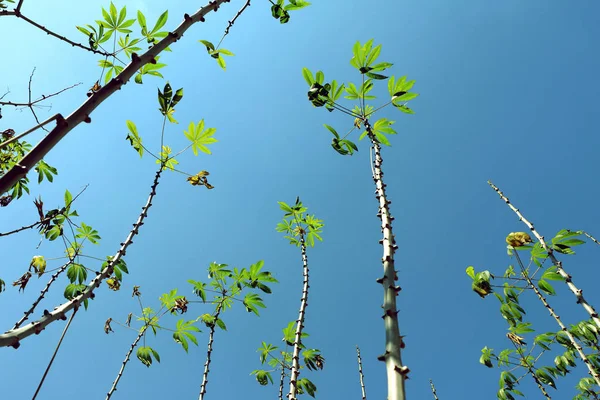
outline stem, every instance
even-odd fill
[[[55,358],[64,338],[77,311],[77,307],[72,314],[68,322],[65,327],[54,352],[48,365],[34,394],[31,400],[35,400],[39,392],[52,365]]]
[[[576,296],[578,304],[581,304],[591,317],[598,328],[600,328],[600,319],[597,312],[595,310],[584,298],[581,289],[578,289],[572,281],[572,277],[563,269],[562,262],[555,258],[552,248],[548,247],[543,237],[535,230],[534,225],[525,218],[516,207],[512,205],[507,197],[490,181],[487,183],[498,193],[501,198],[529,228],[538,240],[545,251],[547,252],[548,256],[556,267],[559,274],[564,278],[567,285],[571,292]]]
[[[185,14],[183,22],[173,31],[143,54],[139,56],[133,52],[131,63],[106,85],[87,99],[81,106],[65,119],[60,113],[56,116],[57,126],[32,149],[19,163],[0,178],[0,195],[14,186],[21,178],[25,177],[28,171],[32,168],[57,144],[72,130],[82,122],[91,123],[90,115],[95,109],[131,79],[141,67],[156,60],[155,58],[166,48],[181,38],[186,31],[194,24],[205,20],[204,16],[212,11],[216,11],[222,3],[228,2],[230,0],[213,0],[192,15]]]
[[[432,380],[431,379],[429,380],[433,396],[435,400],[439,400],[435,387]]]
[[[18,18],[22,19],[37,28],[43,31],[47,34],[67,43],[72,45],[74,47],[78,47],[91,52],[98,54],[107,55],[108,53],[101,51],[92,49],[92,48],[70,40],[64,36],[58,34],[52,31],[27,17],[20,12],[20,7],[18,6],[14,11],[10,12],[4,12],[0,13],[0,16],[5,15],[13,15]]]
[[[281,368],[282,368],[281,372],[279,390],[279,394],[278,398],[279,400],[283,400],[283,392],[285,377],[285,368],[283,363],[282,362]]]
[[[128,351],[120,369],[113,383],[111,388],[108,392],[106,396],[106,400],[109,400],[114,392],[117,390],[117,385],[121,378],[132,353],[138,343],[144,335],[149,325],[145,324],[140,331],[136,338],[131,345]]]
[[[18,349],[21,340],[33,334],[39,334],[46,326],[59,319],[66,319],[65,315],[68,311],[78,308],[82,302],[95,296],[93,292],[96,288],[100,286],[101,282],[112,274],[114,270],[114,266],[126,253],[127,248],[133,243],[133,237],[138,234],[139,229],[143,224],[148,211],[152,204],[164,165],[161,164],[155,176],[148,199],[132,229],[119,249],[108,264],[106,268],[95,277],[82,292],[81,294],[57,307],[51,312],[45,312],[42,318],[23,327],[10,330],[0,335],[0,347],[11,346]]]
[[[61,273],[65,271],[67,267],[73,263],[73,259],[60,267],[51,277],[51,278],[46,285],[32,305],[24,314],[24,315],[20,320],[16,322],[12,329],[16,329],[20,327],[28,318],[34,311],[37,306],[45,296],[49,290],[52,284],[58,277]]]
[[[360,352],[358,345],[356,346],[357,354],[358,366],[360,383],[361,387],[362,396],[362,400],[366,400],[366,390],[364,382],[364,377],[362,369],[362,364]]]
[[[600,376],[593,366],[588,358],[583,351],[583,349],[572,334],[562,322],[560,318],[549,304],[543,294],[539,291],[537,287],[531,280],[516,250],[513,250],[521,270],[522,275],[526,279],[528,284],[533,290],[546,309],[555,320],[561,329],[567,336],[571,343],[577,351],[582,360],[586,365],[590,374],[600,387]]]
[[[223,301],[225,298],[225,292],[223,292],[223,298],[217,306],[214,316],[213,322],[210,327],[210,332],[209,336],[207,354],[206,361],[204,365],[203,380],[201,386],[199,397],[199,400],[203,400],[206,392],[206,387],[208,382],[208,378],[209,368],[211,361],[211,357],[213,349],[214,334],[215,330],[216,322],[217,321],[223,306]]]
[[[309,285],[309,271],[307,259],[305,238],[303,232],[300,235],[301,250],[303,266],[303,288],[299,316],[297,322],[296,330],[293,348],[292,363],[290,382],[290,387],[288,395],[288,400],[297,400],[297,383],[300,372],[299,360],[301,345],[301,337],[304,326],[305,315],[306,311]]]
[[[600,242],[593,237],[593,236],[588,233],[584,231],[582,231],[584,235],[596,243],[596,244],[600,245]]]
[[[380,219],[383,237],[379,242],[383,247],[383,256],[382,260],[384,276],[376,281],[383,286],[384,292],[383,314],[386,342],[386,352],[377,359],[385,362],[386,366],[388,382],[388,400],[405,400],[405,380],[409,371],[408,367],[402,364],[401,350],[404,346],[398,323],[398,311],[396,303],[396,297],[401,288],[394,283],[398,278],[395,269],[394,255],[397,247],[392,229],[392,223],[394,219],[390,212],[389,205],[391,201],[387,199],[385,190],[386,185],[383,181],[382,160],[380,144],[376,139],[369,121],[365,117],[364,122],[375,153],[374,171],[375,173],[374,180],[376,188],[376,197],[379,202],[379,210],[377,215]]]
[[[551,400],[551,398],[547,392],[539,379],[533,370],[534,366],[528,362],[526,357],[523,352],[520,346],[513,342],[513,345],[520,357],[521,361],[521,365],[525,364],[525,366],[543,395],[547,399]]]

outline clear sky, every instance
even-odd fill
[[[324,242],[308,250],[312,281],[306,325],[306,346],[320,348],[326,358],[324,371],[304,374],[318,385],[318,399],[360,398],[354,345],[361,346],[368,398],[385,399],[385,371],[376,357],[384,351],[381,286],[374,281],[381,275],[380,231],[366,142],[353,157],[341,157],[332,150],[324,122],[343,131],[353,123],[347,116],[311,107],[300,69],[323,70],[327,80],[358,81],[359,76],[349,63],[353,42],[373,39],[384,47],[379,59],[394,63],[391,73],[417,80],[411,116],[386,108],[379,115],[396,121],[392,147],[383,149],[385,175],[398,244],[400,328],[407,344],[402,358],[412,371],[407,386],[410,399],[430,399],[429,378],[435,381],[441,399],[495,398],[500,373],[478,364],[481,347],[507,348],[506,327],[494,298],[480,299],[472,290],[464,269],[469,265],[501,274],[512,261],[506,256],[505,235],[525,228],[485,182],[491,178],[547,238],[563,228],[600,232],[597,175],[600,166],[597,101],[600,91],[598,46],[600,5],[594,1],[563,2],[542,0],[487,2],[471,0],[414,2],[402,1],[315,1],[311,7],[293,14],[290,23],[282,26],[270,16],[268,1],[256,0],[232,29],[222,46],[234,53],[223,72],[197,40],[218,42],[227,24],[243,2],[234,0],[193,28],[160,59],[169,65],[163,72],[174,88],[184,87],[185,95],[176,112],[180,125],[169,125],[166,138],[175,150],[185,145],[183,133],[189,122],[203,119],[217,130],[212,156],[181,157],[181,168],[190,172],[209,170],[214,191],[190,186],[180,174],[165,174],[147,221],[125,257],[130,271],[119,293],[102,286],[87,312],[77,314],[38,400],[70,396],[101,399],[108,390],[136,333],[115,326],[115,334],[105,335],[102,327],[108,316],[123,322],[129,312],[140,312],[130,287],[140,285],[145,305],[158,308],[158,296],[174,288],[192,298],[188,279],[205,280],[211,260],[244,268],[259,260],[280,280],[259,319],[235,307],[222,316],[229,330],[217,333],[207,397],[221,400],[277,398],[277,387],[260,387],[249,373],[261,366],[256,351],[262,340],[280,345],[281,328],[297,318],[302,280],[300,253],[273,229],[282,216],[276,201],[293,202],[298,194],[314,214],[325,221]],[[0,209],[0,232],[36,221],[33,197],[41,194],[47,206],[60,205],[65,188],[74,193],[90,185],[75,205],[82,219],[101,233],[101,245],[87,247],[87,253],[100,257],[114,253],[129,231],[147,197],[155,167],[153,158],[140,158],[125,140],[127,119],[135,121],[146,144],[158,149],[161,119],[155,93],[165,82],[149,76],[141,86],[131,82],[92,113],[92,123],[79,126],[49,154],[46,161],[60,170],[53,184],[31,185],[33,195]],[[34,66],[33,95],[47,94],[78,82],[84,84],[51,100],[52,110],[39,110],[40,119],[59,112],[66,116],[86,99],[85,93],[100,75],[99,57],[59,42],[14,17],[1,17],[0,22],[0,93],[10,88],[9,100],[25,101],[29,76]],[[148,369],[134,359],[128,366],[114,399],[195,398],[199,391],[206,347],[206,332],[199,336],[199,346],[186,354],[167,331],[148,336],[147,343],[159,351],[162,361]],[[58,322],[38,336],[26,339],[18,350],[3,349],[0,356],[2,399],[30,399],[65,324]],[[105,1],[36,3],[25,0],[23,14],[80,42],[86,39],[74,28],[100,18]],[[26,271],[32,256],[61,257],[61,244],[40,241],[33,230],[0,240],[0,275],[9,285]],[[561,257],[587,298],[599,307],[597,249],[586,243],[575,257]],[[10,286],[0,296],[2,330],[9,329],[36,297],[46,281],[32,279],[24,294]],[[184,12],[193,13],[203,2],[166,2],[138,0],[125,2],[130,13],[142,8],[150,22],[169,7],[168,29],[180,24]],[[552,299],[567,324],[587,318],[565,288],[556,283],[560,298]],[[3,108],[0,130],[11,128],[20,133],[34,124],[30,112]],[[524,303],[538,332],[556,329],[544,309],[532,299]],[[35,315],[62,302],[62,291],[58,286]],[[560,399],[573,397],[575,380],[559,381]],[[213,311],[211,306],[194,305],[185,318]],[[526,381],[521,389],[537,399],[537,390]],[[385,84],[377,92],[385,95]]]

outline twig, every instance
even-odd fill
[[[81,294],[57,307],[51,312],[47,313],[39,320],[17,329],[12,329],[3,334],[0,334],[0,347],[12,346],[18,348],[21,340],[33,334],[39,333],[47,326],[51,323],[59,319],[65,319],[65,313],[79,306],[84,301],[95,296],[93,292],[96,288],[100,286],[101,282],[112,274],[115,266],[126,253],[127,248],[133,243],[133,237],[138,233],[139,229],[143,224],[148,211],[152,204],[164,165],[161,164],[155,176],[148,199],[132,229],[118,251],[108,263],[107,267],[94,278],[82,292]]]
[[[279,389],[279,393],[278,400],[283,400],[283,393],[285,381],[285,367],[283,361],[281,364],[281,372]]]
[[[357,354],[358,366],[360,383],[361,387],[362,396],[362,400],[366,400],[366,390],[364,382],[364,377],[362,368],[362,364],[360,352],[358,345],[356,346]]]
[[[213,0],[192,15],[185,14],[183,22],[173,31],[139,57],[136,53],[132,53],[132,62],[107,84],[95,93],[76,110],[65,119],[58,113],[57,118],[57,126],[18,163],[22,166],[11,168],[4,176],[0,177],[0,195],[14,186],[35,165],[59,142],[74,128],[83,122],[91,123],[90,115],[97,107],[130,80],[138,71],[143,66],[156,60],[156,56],[160,54],[163,50],[181,38],[186,31],[194,24],[205,20],[204,16],[212,11],[216,11],[220,5],[230,0]]]
[[[577,299],[577,303],[582,305],[583,307],[588,313],[598,328],[600,328],[600,318],[598,318],[598,314],[593,307],[584,298],[581,289],[578,289],[572,281],[572,277],[563,269],[562,262],[555,257],[551,248],[547,246],[543,236],[542,236],[535,230],[534,225],[525,218],[517,208],[513,206],[507,197],[489,180],[488,183],[498,194],[501,198],[515,213],[523,223],[528,226],[531,231],[538,240],[543,248],[547,253],[549,257],[557,269],[557,271],[564,279],[568,287]]]
[[[432,380],[431,379],[429,380],[433,396],[435,400],[439,400],[438,396],[437,395],[436,389],[434,385]]]
[[[392,228],[394,218],[391,214],[389,206],[391,202],[386,196],[386,185],[383,179],[381,147],[374,134],[368,119],[364,117],[363,121],[373,148],[375,156],[374,169],[375,174],[374,181],[376,187],[375,196],[379,204],[377,216],[380,218],[383,237],[379,242],[383,248],[382,262],[384,275],[376,281],[382,285],[384,293],[383,314],[386,342],[385,353],[377,358],[386,363],[388,389],[388,399],[405,400],[405,381],[410,369],[402,363],[401,350],[404,346],[398,323],[398,310],[396,302],[396,297],[401,289],[396,283],[397,277],[394,257],[397,247]]]
[[[584,231],[582,231],[584,235],[593,241],[597,244],[600,245],[600,242],[597,240],[592,236],[588,233]]]
[[[526,279],[528,284],[532,289],[549,313],[557,323],[561,329],[567,336],[569,340],[578,353],[582,360],[586,365],[590,373],[598,385],[600,385],[600,376],[593,366],[588,358],[583,351],[583,349],[572,334],[563,323],[560,318],[549,304],[544,296],[538,289],[529,276],[523,264],[517,251],[515,249],[514,253],[521,270],[522,275]]]
[[[230,29],[234,24],[238,17],[240,17],[247,7],[251,6],[250,5],[251,0],[247,0],[243,7],[237,12],[235,16],[232,20],[228,21],[228,25],[226,29],[225,30],[224,34],[215,48],[219,48],[224,39],[229,33]]]
[[[46,33],[47,34],[67,43],[75,47],[81,48],[96,54],[107,55],[111,54],[104,51],[97,50],[92,48],[73,41],[62,35],[56,33],[36,22],[27,17],[20,12],[20,7],[18,6],[14,10],[8,11],[0,11],[0,16],[14,16],[23,20]],[[22,5],[22,2],[18,3]]]
[[[35,105],[38,103],[60,94],[64,92],[82,84],[82,82],[79,82],[63,89],[59,91],[52,93],[48,95],[42,95],[37,99],[27,103],[21,103],[9,101],[0,101],[0,106],[28,107]]]
[[[210,326],[210,330],[208,342],[207,357],[204,366],[203,378],[202,382],[199,396],[199,400],[203,400],[206,392],[206,388],[208,381],[208,377],[209,369],[211,361],[211,357],[213,349],[214,335],[216,324],[222,308],[225,297],[225,289],[222,293],[223,296],[222,299],[217,306],[214,316],[214,320]]]
[[[32,398],[32,400],[35,400],[38,394],[51,367],[59,349],[64,338],[76,313],[77,313],[78,308],[75,308],[65,327],[61,336],[57,344],[56,348],[46,369],[37,388],[37,389]]]
[[[521,365],[524,364],[527,370],[532,377],[541,392],[546,399],[551,400],[551,398],[547,392],[539,379],[535,373],[533,364],[529,363],[520,346],[516,343],[511,340],[512,343],[520,357]]]
[[[117,390],[117,385],[121,378],[123,374],[125,368],[128,362],[133,351],[142,337],[143,337],[149,325],[146,323],[140,330],[136,338],[131,345],[129,349],[118,373],[109,391],[106,396],[106,400],[109,400],[114,392]]]
[[[33,132],[39,128],[55,120],[60,120],[65,121],[60,114],[56,114],[43,122],[18,135],[15,136],[8,140],[4,142],[0,143],[0,149],[5,147],[12,142],[16,141],[25,136]],[[0,178],[0,182],[1,182],[3,178]],[[43,158],[41,156],[40,160]],[[0,192],[1,194],[5,192]],[[26,174],[26,170],[25,173],[23,176]],[[24,158],[22,161],[26,159]]]

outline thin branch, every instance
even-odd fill
[[[582,231],[584,235],[593,241],[597,244],[600,245],[600,242],[597,240],[592,236],[588,233],[584,231]]]
[[[225,299],[226,292],[224,289],[221,294],[223,295],[222,299],[217,306],[214,316],[214,320],[210,326],[210,330],[208,342],[207,357],[204,366],[203,378],[202,382],[199,396],[199,400],[203,400],[206,392],[206,388],[208,381],[208,377],[209,369],[211,361],[211,357],[213,349],[214,335],[216,324],[217,321],[223,306],[223,302]]]
[[[32,305],[25,313],[24,311],[24,316],[18,321],[14,325],[12,329],[16,329],[20,327],[29,317],[35,310],[38,304],[42,301],[49,290],[51,286],[61,273],[63,273],[68,267],[68,266],[72,264],[74,259],[71,259],[69,262],[61,266],[51,277],[51,278],[46,285]]]
[[[234,24],[238,17],[240,17],[242,13],[246,10],[246,8],[250,6],[250,4],[251,0],[247,0],[243,7],[237,12],[235,16],[232,20],[228,21],[228,25],[222,37],[216,47],[218,49],[226,36],[229,34],[230,29]]]
[[[0,334],[0,347],[12,346],[18,348],[21,340],[33,334],[38,334],[47,326],[51,323],[59,319],[65,319],[65,313],[75,308],[79,307],[82,302],[89,298],[93,298],[95,289],[100,286],[101,282],[112,274],[115,266],[126,253],[127,248],[133,243],[133,237],[138,233],[139,229],[144,223],[148,211],[152,204],[164,165],[161,164],[155,176],[148,199],[141,212],[128,235],[117,252],[108,263],[107,267],[94,278],[82,292],[81,294],[57,307],[51,312],[45,313],[43,317],[39,320],[17,329],[12,329],[3,334]]]
[[[43,122],[18,135],[15,136],[8,140],[4,142],[0,143],[0,149],[17,140],[31,133],[49,123],[55,120],[64,120],[60,114],[56,114]],[[25,168],[21,164],[17,164],[21,168]],[[0,182],[1,182],[4,177],[1,177]],[[24,177],[27,171],[24,172]],[[41,156],[40,160],[43,158]],[[22,161],[26,159],[24,158]],[[28,170],[31,168],[27,169]]]
[[[511,340],[512,343],[520,357],[521,365],[525,364],[526,369],[532,377],[541,392],[546,399],[551,400],[551,398],[547,392],[539,379],[535,373],[534,369],[534,365],[529,362],[523,352],[521,347]]]
[[[281,364],[281,372],[279,388],[279,393],[278,400],[283,400],[283,393],[285,381],[285,376],[286,376],[283,361]]]
[[[173,31],[139,57],[136,53],[132,53],[132,62],[107,84],[87,99],[81,106],[65,119],[60,113],[56,115],[57,126],[19,162],[20,167],[13,167],[4,176],[0,177],[0,195],[14,186],[21,178],[25,177],[28,171],[42,159],[58,143],[74,128],[83,122],[91,123],[90,115],[96,108],[129,81],[140,68],[149,63],[155,62],[157,56],[166,48],[181,38],[186,31],[194,24],[205,20],[205,15],[212,11],[216,11],[220,5],[230,0],[213,0],[192,15],[185,14],[183,22]]]
[[[60,94],[64,92],[82,84],[82,82],[79,82],[63,89],[59,91],[52,93],[48,95],[43,95],[35,100],[25,103],[21,103],[9,101],[0,101],[0,106],[28,107],[36,105],[38,103]]]
[[[360,352],[358,345],[356,346],[357,356],[359,374],[359,378],[361,387],[362,396],[362,400],[366,400],[366,388],[364,382],[364,377],[362,368],[362,364]]]
[[[37,389],[32,398],[32,400],[35,400],[40,390],[51,367],[59,349],[66,334],[74,317],[77,312],[78,308],[75,308],[65,327],[61,336],[58,342],[55,350],[45,371],[37,388]]]
[[[528,226],[531,231],[538,240],[543,248],[547,253],[556,268],[558,273],[563,277],[568,287],[577,299],[577,303],[582,305],[583,307],[588,313],[598,328],[600,328],[600,319],[597,312],[595,310],[584,298],[581,289],[578,289],[572,281],[572,277],[563,269],[562,262],[555,258],[552,248],[548,247],[544,239],[535,229],[533,224],[526,219],[516,207],[512,205],[508,198],[489,180],[488,183],[498,194],[501,198],[515,213],[523,223]]]
[[[117,390],[117,386],[123,374],[125,368],[128,362],[133,351],[142,337],[143,337],[149,325],[146,323],[140,330],[135,340],[131,344],[129,349],[118,373],[109,391],[106,396],[106,400],[109,400],[114,392]]]
[[[396,302],[396,298],[401,288],[396,284],[397,276],[394,257],[397,247],[392,228],[394,218],[391,214],[389,206],[391,202],[386,196],[386,185],[383,179],[381,148],[374,134],[368,119],[364,118],[363,121],[373,148],[375,156],[374,167],[375,176],[374,181],[376,187],[375,196],[379,204],[377,216],[381,222],[382,238],[379,242],[383,248],[382,264],[384,275],[376,281],[383,286],[384,298],[383,306],[384,312],[383,316],[386,342],[385,353],[377,358],[386,364],[388,388],[388,399],[405,400],[405,381],[410,369],[402,363],[401,350],[404,346],[398,323],[398,310]]]
[[[71,45],[91,52],[97,54],[106,55],[110,55],[110,53],[100,51],[73,41],[64,36],[54,32],[53,31],[34,21],[24,15],[20,12],[20,8],[18,5],[15,10],[9,11],[1,11],[0,16],[14,16],[23,20],[46,33],[47,34],[67,43]],[[20,1],[19,5],[23,3]]]
[[[586,365],[590,374],[599,386],[600,384],[600,376],[593,366],[588,358],[583,351],[583,349],[572,334],[563,323],[560,318],[549,304],[543,294],[539,291],[537,287],[531,280],[521,260],[517,250],[515,250],[514,253],[521,270],[522,275],[526,279],[528,284],[533,290],[537,296],[549,313],[555,320],[561,329],[567,336],[571,343],[577,351],[582,360]]]
[[[429,380],[433,396],[435,400],[439,400],[438,396],[437,395],[436,389],[434,385],[432,380],[431,379]]]

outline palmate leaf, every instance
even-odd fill
[[[266,307],[262,301],[262,299],[257,294],[253,293],[247,293],[243,300],[243,303],[246,308],[246,311],[255,313],[258,317],[258,314],[259,316],[258,307],[262,308],[266,308]]]
[[[257,381],[260,385],[264,386],[268,385],[269,381],[272,385],[273,383],[273,379],[270,372],[263,370],[255,370],[250,373],[255,376]]]
[[[207,154],[211,154],[210,150],[207,146],[218,141],[218,140],[213,137],[216,131],[216,128],[208,128],[204,129],[204,118],[197,124],[191,122],[188,127],[188,130],[184,131],[186,138],[192,142],[192,149],[193,153],[197,156],[199,150]]]
[[[188,340],[195,344],[197,347],[198,343],[197,339],[194,335],[194,333],[202,332],[199,328],[193,325],[197,321],[185,321],[182,319],[177,322],[176,326],[176,330],[173,334],[173,338],[175,342],[180,343],[185,351],[188,352]]]
[[[157,362],[160,362],[160,357],[158,353],[152,348],[148,346],[142,346],[137,349],[136,356],[145,366],[150,367],[153,361],[153,357]]]

